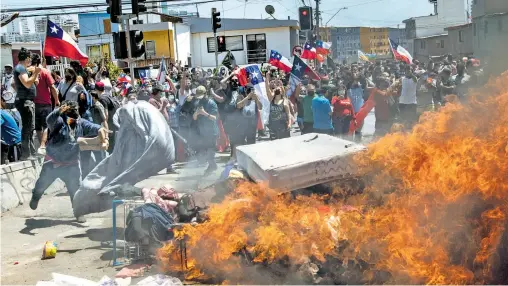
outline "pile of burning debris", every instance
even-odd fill
[[[388,135],[369,146],[368,150],[354,157],[362,181],[328,185],[329,191],[324,194],[305,194],[284,195],[262,184],[242,183],[220,203],[212,206],[208,212],[208,219],[202,224],[185,226],[175,233],[177,239],[158,250],[158,258],[163,268],[169,272],[181,272],[186,279],[214,283],[271,284],[279,283],[352,284],[508,284],[508,234],[507,230],[508,188],[508,77],[506,73],[479,90],[471,92],[469,102],[447,104],[438,112],[424,114],[411,133],[397,133]]]

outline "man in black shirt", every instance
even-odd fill
[[[24,48],[21,48],[18,57],[19,62],[14,71],[14,80],[16,91],[16,97],[15,106],[21,116],[22,126],[22,155],[21,160],[25,160],[29,158],[33,158],[35,156],[36,152],[34,144],[33,133],[35,129],[35,108],[34,99],[36,95],[36,84],[38,84],[38,76],[41,70],[40,65],[36,65],[30,75],[27,69],[31,64],[31,53]]]

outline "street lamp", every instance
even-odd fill
[[[327,25],[340,11],[348,9],[347,7],[343,7],[341,8],[329,19],[325,25],[326,27]]]

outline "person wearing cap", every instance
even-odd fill
[[[197,129],[196,138],[198,141],[194,143],[199,156],[203,156],[209,165],[205,171],[205,175],[208,175],[217,169],[217,165],[215,161],[215,156],[216,142],[218,134],[217,118],[218,116],[218,107],[214,100],[206,96],[206,89],[203,85],[196,88],[196,93],[193,101],[196,106],[192,119],[196,122],[195,126]]]
[[[5,102],[6,108],[10,109],[14,108],[15,97],[16,93],[14,88],[13,73],[13,66],[9,64],[8,64],[4,66],[4,71],[1,82],[1,95]]]

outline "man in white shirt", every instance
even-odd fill
[[[418,119],[417,110],[417,99],[416,95],[417,91],[417,79],[413,72],[412,67],[407,67],[405,72],[405,76],[401,79],[402,83],[401,95],[399,99],[400,120],[404,124],[406,128],[410,129],[415,124]]]
[[[1,84],[1,95],[5,102],[7,108],[10,109],[14,108],[15,97],[16,93],[14,88],[13,85],[13,66],[9,64],[7,64],[4,68],[4,73],[2,77]]]

